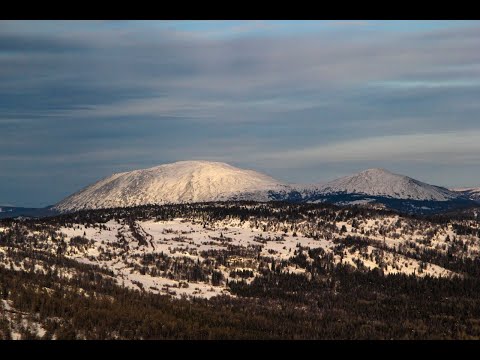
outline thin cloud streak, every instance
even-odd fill
[[[387,135],[340,142],[300,149],[284,151],[260,155],[262,159],[269,161],[277,161],[286,162],[294,166],[300,166],[333,162],[374,161],[382,161],[400,158],[404,161],[446,163],[460,161],[480,161],[480,131],[430,134]]]
[[[394,162],[409,176],[421,175],[423,170],[418,164],[430,164],[429,171],[444,182],[480,185],[479,146],[475,144],[480,135],[478,94],[480,90],[480,23],[380,22],[240,22],[204,23],[96,21],[92,22],[15,22],[0,22],[0,169],[0,201],[16,191],[19,199],[7,198],[22,203],[49,202],[67,193],[78,190],[79,178],[85,181],[116,171],[157,165],[161,163],[192,158],[218,160],[269,173],[282,180],[299,182],[331,178],[334,174],[353,172],[363,166]],[[38,174],[56,174],[56,187],[41,193],[35,192]],[[447,171],[454,164],[464,166],[461,171]],[[12,181],[12,175],[24,186],[20,191]],[[58,179],[62,172],[70,174]]]

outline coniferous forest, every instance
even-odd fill
[[[438,216],[424,218],[403,215],[396,219],[398,228],[423,228],[423,234],[439,232],[447,220],[459,239],[449,239],[447,250],[420,245],[416,248],[405,246],[390,247],[385,241],[376,241],[372,227],[368,235],[352,230],[365,218],[384,219],[398,214],[382,210],[325,205],[230,203],[192,205],[158,206],[88,211],[41,219],[5,220],[1,221],[0,244],[2,264],[0,268],[0,300],[3,305],[0,315],[0,339],[11,339],[13,334],[19,339],[373,339],[480,339],[480,266],[475,257],[470,257],[457,242],[470,240],[472,249],[478,236],[477,223],[470,212]],[[292,225],[284,234],[305,235],[309,238],[332,236],[332,249],[303,246],[301,239],[289,256],[275,257],[273,252],[262,252],[262,247],[275,239],[254,235],[259,245],[242,248],[233,246],[225,231],[211,241],[227,243],[226,251],[216,250],[203,251],[201,257],[190,262],[165,253],[159,254],[152,250],[132,259],[132,273],[155,278],[171,270],[171,278],[186,286],[204,282],[213,287],[223,286],[226,292],[207,298],[200,296],[175,296],[153,292],[138,278],[138,286],[127,286],[117,279],[114,271],[102,265],[75,259],[71,254],[93,245],[88,235],[66,238],[59,237],[58,229],[80,224],[105,230],[117,218],[130,232],[130,237],[118,238],[114,241],[120,253],[111,252],[110,257],[128,257],[127,246],[148,249],[153,238],[148,238],[136,222],[147,218],[160,222],[179,218],[196,219],[202,228],[223,220],[256,221],[268,220],[266,227]],[[435,264],[451,272],[452,276],[419,275],[388,271],[389,265],[381,264],[387,252],[399,257],[406,256],[422,264]],[[232,267],[230,260],[240,258],[252,260],[248,265]],[[349,262],[334,260],[350,253],[360,255]],[[380,257],[379,266],[368,266],[367,258]],[[368,246],[378,246],[370,256],[366,253]],[[385,227],[382,231],[388,239],[392,229]],[[47,247],[47,233],[56,245]],[[109,250],[99,253],[98,258],[104,258]],[[313,233],[308,225],[315,224]]]

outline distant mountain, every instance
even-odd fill
[[[471,200],[478,202],[480,202],[480,188],[476,187],[478,188],[462,188],[450,189],[453,191],[457,193],[459,193]]]
[[[222,162],[198,161],[180,161],[175,163],[157,166],[151,168],[115,174],[99,181],[68,197],[55,205],[55,209],[61,211],[72,211],[84,209],[91,209],[115,207],[123,207],[150,204],[181,203],[194,202],[219,201],[237,199],[264,201],[270,200],[268,190],[274,191],[289,190],[288,186],[268,176],[255,171],[240,169]]]
[[[472,202],[466,199],[463,195],[445,188],[425,183],[407,176],[393,173],[385,169],[375,168],[365,170],[356,174],[344,177],[316,186],[310,186],[304,190],[304,202],[332,202],[338,204],[381,204],[387,207],[404,212],[415,213],[425,213],[449,210],[460,207],[472,206]]]
[[[403,199],[429,201],[447,201],[460,197],[457,193],[451,191],[445,188],[424,183],[406,176],[393,173],[385,169],[378,168],[374,168],[360,172],[356,174],[340,178],[318,186],[318,190],[325,194],[344,193],[357,194],[361,194],[399,199]]]
[[[162,165],[150,168],[115,174],[90,185],[56,204],[53,209],[60,212],[69,212],[78,210],[134,206],[150,204],[185,203],[236,200],[304,202],[327,202],[343,205],[366,205],[376,207],[384,207],[411,213],[430,213],[472,206],[473,202],[460,193],[441,187],[427,184],[403,175],[396,174],[384,169],[369,169],[353,175],[344,177],[322,184],[307,185],[295,184],[286,184],[256,171],[240,169],[222,162],[198,161],[181,161],[175,163]]]
[[[31,218],[39,217],[52,216],[57,214],[59,212],[53,210],[51,206],[43,208],[26,208],[22,207],[4,206],[0,206],[0,219],[8,218],[27,217],[33,217]]]

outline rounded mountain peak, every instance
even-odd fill
[[[403,175],[393,173],[388,170],[381,168],[374,168],[365,170],[353,175],[343,177],[329,182],[321,186],[321,190],[326,193],[339,193],[360,194],[401,199],[446,201],[446,200],[458,197],[458,195],[446,189],[419,181]]]
[[[372,168],[361,171],[357,174],[356,174],[352,176],[364,174],[375,176],[390,175],[394,175],[403,176],[394,173],[384,168]]]
[[[165,166],[218,166],[223,167],[225,166],[230,167],[234,167],[224,162],[211,161],[207,160],[182,160],[171,163],[163,164],[154,167]]]
[[[262,192],[284,186],[284,184],[267,175],[251,170],[240,169],[225,163],[200,160],[182,161],[116,174],[101,180],[66,198],[55,206],[56,210],[65,211],[117,207],[122,207],[152,204],[195,202],[221,201],[239,197],[246,193]]]

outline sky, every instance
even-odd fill
[[[377,21],[373,20],[285,21],[78,21],[0,21],[0,205],[42,207],[56,203],[66,196],[112,173],[149,167],[181,160],[199,159],[226,162],[239,167],[260,171],[285,182],[296,183],[324,182],[369,168],[380,167],[436,185],[451,187],[480,186],[480,21]]]

